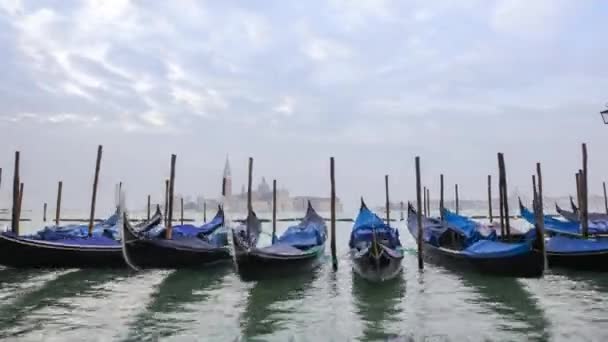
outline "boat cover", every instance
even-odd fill
[[[327,237],[327,229],[323,219],[315,213],[310,206],[307,214],[303,220],[297,225],[288,227],[286,230],[278,239],[273,237],[273,240],[276,240],[275,244],[283,244],[290,245],[297,248],[305,249],[324,244]]]
[[[514,243],[509,243],[497,241],[495,235],[487,239],[478,233],[470,232],[471,227],[476,224],[469,219],[455,214],[449,217],[461,225],[467,227],[458,227],[447,220],[443,222],[436,219],[426,217],[422,217],[423,233],[423,239],[426,243],[436,247],[441,248],[440,240],[443,234],[449,231],[453,231],[464,237],[463,248],[456,252],[464,256],[472,258],[494,258],[509,257],[517,255],[529,253],[535,236],[529,232],[524,242]],[[410,205],[408,211],[408,229],[415,239],[417,235],[417,219],[415,210]],[[462,232],[467,231],[470,237],[468,239]]]
[[[77,239],[89,238],[88,229],[88,224],[82,224],[78,225],[56,226],[48,226],[33,234],[23,236],[26,238],[36,240],[51,241],[55,241],[67,239]],[[118,222],[118,215],[115,213],[107,219],[94,225],[92,232],[92,237],[106,237],[112,239],[118,240],[119,236],[117,224]]]
[[[604,252],[608,253],[608,238],[588,239],[577,238],[571,236],[557,235],[548,239],[546,243],[546,249],[548,253],[579,253],[600,252]]]
[[[366,205],[362,205],[358,215],[353,226],[349,243],[349,248],[354,248],[357,243],[364,242],[372,242],[374,232],[378,241],[390,248],[395,248],[401,246],[398,230],[391,227],[387,224],[374,213],[368,209]]]
[[[46,240],[35,238],[28,236],[18,236],[12,232],[8,231],[9,232],[3,232],[2,235],[12,238],[17,239],[24,242],[31,241],[37,244],[45,244],[51,246],[61,245],[80,246],[121,246],[120,242],[113,238],[107,236],[101,235],[95,235],[91,237],[86,236],[82,237],[76,236],[72,236],[64,237],[59,239],[51,240]]]
[[[546,231],[556,234],[581,234],[581,228],[580,223],[567,221],[563,221],[546,215],[544,217],[544,225]],[[590,221],[589,226],[589,234],[604,234],[608,233],[608,222],[604,221]],[[522,217],[531,224],[535,224],[536,220],[533,212],[526,208],[525,206],[521,205],[520,209]]]

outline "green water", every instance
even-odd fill
[[[153,340],[194,341],[374,341],[522,341],[527,340],[608,341],[608,274],[550,271],[541,279],[505,279],[458,273],[428,263],[423,273],[418,271],[413,241],[400,224],[401,235],[408,252],[403,264],[404,270],[400,278],[381,284],[370,284],[353,276],[346,253],[350,223],[338,223],[339,271],[333,272],[328,261],[314,273],[245,283],[228,267],[197,271],[185,270],[153,270],[136,273],[125,270],[22,270],[0,269],[0,339],[72,341],[130,341]]]

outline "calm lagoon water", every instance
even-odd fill
[[[339,270],[333,273],[329,260],[313,274],[251,282],[243,282],[230,267],[196,271],[188,270],[152,270],[135,273],[125,270],[26,270],[0,269],[0,339],[34,341],[129,341],[152,340],[185,341],[522,341],[608,341],[608,275],[551,270],[541,279],[510,279],[486,277],[472,273],[453,272],[436,265],[427,264],[424,272],[418,272],[414,242],[400,221],[400,233],[409,252],[403,263],[404,271],[399,279],[381,284],[369,284],[353,276],[347,256],[347,243],[351,223],[337,223]]]

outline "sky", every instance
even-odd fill
[[[414,157],[421,156],[422,181],[437,197],[440,173],[445,174],[447,190],[458,182],[462,199],[486,198],[486,175],[497,175],[497,152],[505,152],[510,191],[529,192],[536,161],[542,163],[545,195],[574,194],[574,174],[581,164],[581,143],[588,143],[590,192],[601,194],[601,182],[608,177],[608,163],[603,152],[608,146],[608,131],[599,114],[608,101],[608,1],[519,0],[479,0],[393,1],[389,0],[259,1],[0,0],[0,166],[3,170],[0,192],[0,207],[9,207],[14,151],[21,151],[25,207],[36,208],[54,202],[58,180],[64,180],[64,206],[85,209],[89,205],[97,145],[104,145],[98,202],[102,211],[114,205],[114,183],[124,182],[129,206],[143,208],[147,194],[160,201],[172,154],[177,154],[176,192],[214,197],[220,194],[223,163],[229,155],[236,191],[246,182],[247,157],[254,157],[254,180],[274,179],[294,195],[329,195],[329,156],[335,156],[337,192],[348,208],[355,206],[360,195],[379,205],[384,199],[384,174],[390,175],[391,197],[395,201],[415,198]]]

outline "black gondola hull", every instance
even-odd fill
[[[320,265],[323,260],[323,252],[308,254],[304,256],[295,257],[291,257],[268,254],[254,250],[249,252],[240,253],[235,256],[238,274],[242,277],[249,279],[258,279],[267,276],[286,275],[295,274],[312,270]]]
[[[147,268],[198,268],[208,266],[212,264],[218,264],[223,262],[229,264],[232,258],[227,247],[222,247],[205,250],[195,249],[187,249],[169,248],[155,244],[153,240],[139,240],[128,242],[125,247],[129,262],[138,267]]]
[[[351,250],[351,258],[353,270],[359,276],[369,281],[378,282],[390,280],[399,275],[402,269],[402,264],[403,256],[397,257],[392,257],[383,253],[382,258],[373,258],[370,254],[370,252],[359,255],[355,250]]]
[[[58,243],[39,242],[34,240],[10,237],[5,235],[0,235],[0,263],[8,267],[25,268],[109,268],[126,267],[122,255],[122,250],[120,245],[107,247],[103,246],[98,247],[86,246],[66,245]]]
[[[541,253],[535,250],[531,250],[527,253],[509,257],[491,258],[471,258],[449,250],[439,248],[425,243],[423,251],[423,255],[425,260],[442,266],[464,270],[473,270],[486,275],[512,277],[525,277],[532,278],[542,276],[544,260]]]

